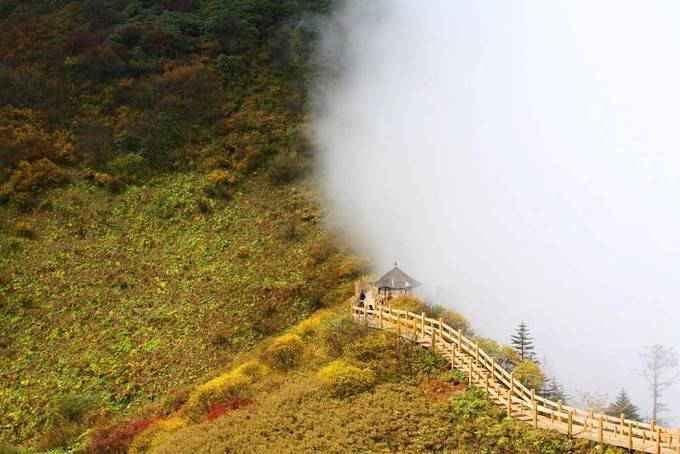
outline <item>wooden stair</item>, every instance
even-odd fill
[[[461,330],[456,330],[439,320],[427,318],[424,313],[418,314],[381,305],[373,309],[352,305],[351,310],[353,320],[373,328],[392,332],[435,352],[448,359],[452,367],[463,371],[468,379],[468,383],[482,389],[493,404],[503,409],[515,419],[529,423],[538,428],[553,430],[578,438],[584,438],[605,444],[645,453],[664,454],[680,454],[680,429],[676,430],[660,427],[653,423],[644,423],[628,420],[622,415],[618,418],[566,405],[540,397],[517,381],[514,376],[499,365],[475,343],[462,334]]]

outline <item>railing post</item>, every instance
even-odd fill
[[[537,428],[538,424],[537,425],[538,418],[537,407],[537,403],[535,397],[535,391],[533,388],[531,391],[532,415],[534,428]]]
[[[653,419],[650,423],[651,428],[650,430],[654,432],[656,429],[656,421],[654,420]]]
[[[489,377],[490,376],[486,375],[485,380],[485,392],[487,396],[487,399],[490,395],[489,388]]]
[[[436,350],[435,343],[435,336],[436,334],[434,326],[434,321],[433,319],[430,323],[431,327],[431,340],[432,352],[435,353],[435,348]]]
[[[384,329],[383,320],[383,307],[381,306],[379,306],[379,322],[380,330],[382,330]]]
[[[592,408],[591,408],[589,409],[588,410],[588,419],[590,420],[590,424],[588,427],[588,422],[586,422],[586,430],[590,432],[594,427],[594,413]]]
[[[439,321],[439,337],[443,342],[443,319],[440,317],[438,321]]]
[[[633,432],[632,423],[629,423],[628,432],[628,449],[631,450],[633,449]],[[644,439],[644,431],[643,433],[643,441]],[[623,435],[623,430],[621,432]]]
[[[468,357],[468,386],[471,386],[472,384],[472,359],[469,355]]]
[[[563,403],[562,400],[558,400],[557,405],[557,411],[558,413],[557,418],[559,423],[561,423],[561,415],[563,407]]]
[[[400,337],[401,333],[400,318],[400,317],[398,313],[397,312],[396,323],[396,332]]]
[[[680,428],[678,428],[677,433],[677,437],[676,441],[677,445],[677,450],[678,454],[680,454]]]
[[[425,312],[422,312],[421,315],[421,329],[422,337],[425,338]]]
[[[451,362],[451,370],[454,370],[455,366],[455,350],[453,344],[451,344],[450,360]]]
[[[603,428],[603,418],[604,417],[600,416],[598,418],[598,441],[601,443],[603,443],[604,439]]]
[[[458,348],[459,352],[462,351],[462,333],[461,329],[459,329],[457,330]]]
[[[621,413],[620,416],[620,420],[621,432],[623,435],[625,424],[625,414]]]
[[[495,379],[495,376],[496,362],[495,358],[492,358],[491,365],[491,369],[492,379],[496,380]]]
[[[571,437],[573,436],[573,416],[574,412],[573,410],[569,410],[568,415],[568,436]]]
[[[656,454],[661,454],[661,433],[659,428],[657,428],[656,431]]]
[[[514,387],[514,374],[510,374],[510,384],[508,400],[507,407],[508,416],[512,416],[511,409],[512,411],[512,399]]]

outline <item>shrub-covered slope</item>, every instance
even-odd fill
[[[67,445],[96,417],[123,415],[228,361],[235,352],[252,346],[258,339],[287,326],[349,288],[360,267],[341,253],[318,227],[318,207],[307,186],[298,181],[312,162],[304,126],[305,99],[314,17],[330,8],[326,0],[170,0],[166,1],[118,0],[0,1],[0,440],[46,447]]]
[[[349,321],[346,313],[335,313],[324,310],[239,358],[231,368],[192,389],[185,390],[184,396],[176,401],[176,410],[163,414],[154,414],[141,421],[150,422],[139,431],[139,421],[125,421],[91,432],[91,442],[96,446],[116,446],[134,453],[292,452],[443,452],[466,453],[488,452],[551,453],[588,453],[621,452],[581,440],[573,440],[559,434],[536,429],[507,417],[485,399],[483,392],[476,388],[467,388],[464,375],[449,370],[443,359],[394,335],[371,330]]]
[[[340,253],[315,224],[316,210],[303,185],[272,187],[261,177],[241,186],[229,202],[209,200],[202,191],[205,176],[191,173],[162,176],[143,186],[131,186],[121,195],[111,195],[92,184],[83,183],[51,192],[43,200],[44,209],[22,215],[9,208],[0,209],[4,221],[0,231],[0,301],[0,382],[2,386],[0,421],[3,437],[18,443],[50,431],[49,409],[63,395],[76,394],[91,401],[90,410],[116,413],[150,401],[224,363],[236,351],[253,346],[258,339],[284,328],[323,303],[350,290],[360,267]]]

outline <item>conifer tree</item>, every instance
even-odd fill
[[[519,355],[520,357],[520,361],[524,361],[526,359],[533,360],[534,354],[533,338],[530,337],[528,328],[525,322],[523,320],[517,328],[515,334],[511,336],[511,343]]]
[[[613,402],[608,407],[605,412],[608,415],[617,417],[624,413],[626,419],[638,421],[640,420],[639,411],[637,407],[631,401],[624,388],[622,389]]]
[[[545,398],[556,402],[561,401],[566,404],[570,399],[569,395],[565,392],[563,387],[556,377],[552,376],[546,380],[545,384],[540,393],[541,396]]]

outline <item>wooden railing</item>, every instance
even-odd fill
[[[448,359],[452,367],[464,371],[470,383],[482,388],[493,402],[506,410],[509,415],[531,423],[535,427],[557,430],[570,436],[584,438],[619,447],[650,453],[680,453],[680,431],[658,426],[653,422],[645,423],[626,419],[624,415],[617,417],[596,413],[591,409],[586,410],[550,400],[536,394],[535,390],[527,388],[510,373],[497,363],[495,358],[480,349],[479,344],[469,339],[458,329],[454,329],[439,319],[428,318],[425,313],[418,314],[381,305],[371,308],[353,305],[351,309],[354,320],[378,329],[390,331],[432,349]]]

